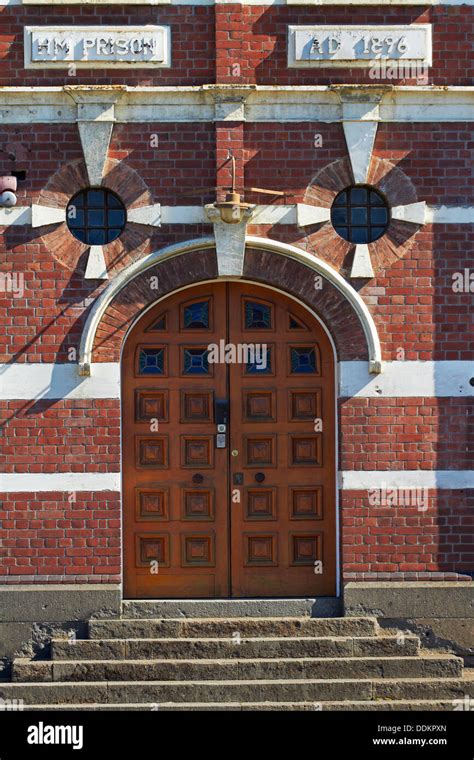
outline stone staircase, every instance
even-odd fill
[[[121,618],[89,620],[88,639],[53,638],[50,660],[15,659],[13,663],[11,682],[0,684],[0,699],[23,700],[24,709],[143,710],[454,710],[457,704],[474,698],[474,677],[470,669],[464,670],[462,659],[450,654],[420,650],[419,637],[410,634],[380,629],[374,617],[251,616],[227,617],[228,608],[221,608],[222,617],[169,617],[163,610],[163,603],[144,602],[124,610]]]

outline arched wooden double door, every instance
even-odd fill
[[[180,291],[150,309],[131,331],[124,348],[122,370],[123,408],[124,588],[126,598],[285,597],[334,594],[336,574],[335,436],[334,362],[331,344],[321,325],[298,303],[275,291],[239,282],[217,282]]]

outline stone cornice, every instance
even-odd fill
[[[474,121],[474,86],[396,86],[390,85],[316,86],[210,85],[199,86],[165,87],[103,86],[25,87],[0,87],[0,124],[27,123],[74,123],[80,121],[85,108],[100,111],[100,119],[121,122],[209,122],[218,121],[281,122],[341,122],[358,119],[385,122],[453,122]]]

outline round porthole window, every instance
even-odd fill
[[[98,188],[89,188],[79,192],[69,201],[66,212],[66,219],[69,230],[80,241],[89,245],[104,245],[111,242],[120,236],[125,227],[127,219],[125,206],[117,195],[108,189]]]
[[[344,190],[337,195],[331,208],[331,221],[336,232],[344,239],[355,244],[372,242],[380,238],[386,231],[389,225],[390,217],[388,204],[383,196],[374,188],[366,186],[352,186]]]

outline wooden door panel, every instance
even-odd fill
[[[124,521],[124,584],[126,597],[159,598],[203,598],[229,595],[228,470],[228,449],[215,449],[214,400],[227,397],[227,371],[225,365],[213,365],[206,361],[206,346],[220,339],[222,326],[225,332],[226,285],[216,284],[194,292],[187,291],[175,295],[151,309],[133,329],[125,345],[122,368],[123,403]],[[215,332],[215,314],[224,315],[219,331]]]
[[[267,353],[261,345],[260,357],[269,357],[260,370],[254,366],[230,365],[230,411],[231,449],[239,454],[230,458],[232,483],[237,472],[242,478],[240,501],[231,506],[232,557],[232,595],[236,597],[322,595],[335,593],[335,413],[333,351],[324,330],[304,309],[290,299],[274,292],[263,299],[260,287],[233,283],[229,291],[229,341],[235,344],[266,343]]]

